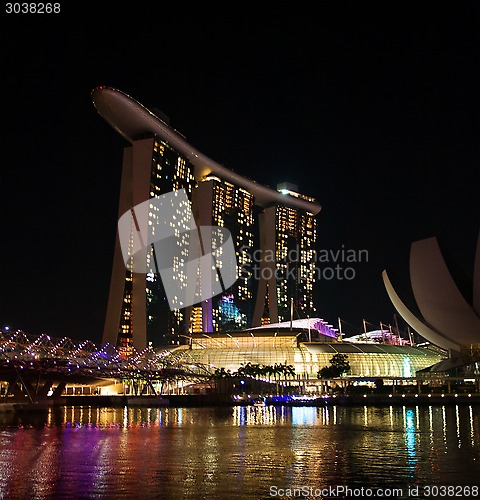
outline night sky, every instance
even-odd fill
[[[354,280],[319,280],[316,305],[319,316],[336,325],[341,316],[345,334],[360,333],[364,318],[377,329],[380,323],[393,323],[394,310],[384,288],[380,272],[386,268],[408,296],[408,246],[418,239],[437,236],[466,298],[471,301],[473,259],[479,227],[479,89],[479,2],[375,2],[319,1],[315,2],[77,2],[61,3],[61,14],[4,15],[2,71],[3,91],[2,218],[1,324],[30,333],[101,341],[115,240],[123,147],[128,144],[96,112],[89,93],[97,85],[115,86],[149,108],[160,108],[192,145],[221,164],[272,188],[284,180],[298,185],[301,192],[316,198],[323,207],[317,218],[320,250],[368,250],[369,261],[356,264]]]

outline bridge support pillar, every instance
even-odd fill
[[[53,399],[57,399],[60,398],[66,386],[66,382],[60,382],[57,386],[53,391],[52,397]]]

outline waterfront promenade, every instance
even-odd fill
[[[349,407],[372,406],[382,407],[389,406],[428,406],[451,405],[480,405],[480,394],[460,394],[347,394],[315,396],[290,395],[272,396],[247,395],[243,397],[216,394],[196,395],[170,395],[161,397],[153,396],[100,395],[76,396],[66,396],[55,399],[47,399],[32,403],[28,402],[17,402],[0,403],[0,412],[23,412],[46,411],[51,408],[65,406],[76,406],[109,407],[113,408],[128,407],[158,408],[165,407],[183,408],[192,407],[213,407],[246,406],[258,404],[259,399],[267,406],[276,406],[297,407],[301,406],[318,407],[341,406]]]

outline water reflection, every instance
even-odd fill
[[[460,424],[459,409],[458,405],[455,406],[456,418],[456,434],[458,442],[458,446],[459,448],[461,447],[460,428]]]
[[[473,408],[471,405],[469,408],[469,413],[470,433],[470,442],[472,447],[474,447],[475,443],[475,436],[474,425]]]
[[[315,425],[317,422],[317,408],[313,407],[292,407],[292,425]],[[329,408],[323,408],[319,409],[321,410],[322,422],[323,425],[328,425]]]
[[[408,456],[408,460],[409,476],[413,477],[415,469],[416,463],[416,432],[415,417],[415,413],[413,409],[409,409],[405,411],[405,407],[404,406],[405,424],[405,442]],[[417,413],[418,415],[418,408]]]
[[[336,407],[248,407],[217,408],[118,408],[62,407],[38,415],[2,414],[0,419],[0,498],[78,498],[78,492],[84,492],[84,498],[137,498],[139,490],[144,498],[268,498],[271,485],[281,488],[303,485],[314,487],[344,484],[369,487],[437,484],[440,477],[443,484],[476,484],[480,455],[478,406],[358,408]]]

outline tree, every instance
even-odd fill
[[[285,365],[285,376],[287,377],[289,376],[293,378],[295,377],[295,369],[293,365],[289,364],[287,365]]]
[[[226,370],[223,366],[222,368],[217,368],[213,374],[209,377],[215,382],[216,389],[220,392],[227,392],[227,389],[231,383],[232,375],[230,370]]]
[[[325,366],[317,373],[317,378],[332,378],[339,377],[346,373],[350,370],[350,366],[347,354],[336,353],[330,360],[330,366]]]

